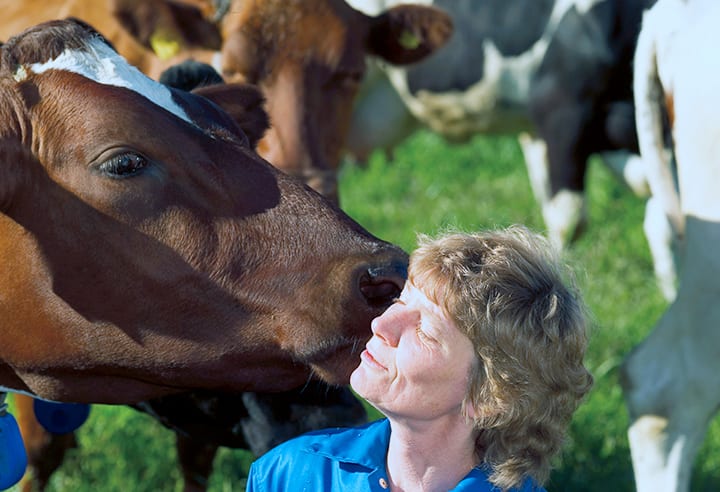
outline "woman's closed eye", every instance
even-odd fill
[[[420,325],[418,325],[417,329],[416,327],[416,332],[419,339],[424,343],[435,343],[435,340],[424,331]]]

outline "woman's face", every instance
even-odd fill
[[[372,336],[361,356],[361,363],[351,376],[351,385],[356,392],[389,417],[433,419],[448,415],[456,416],[460,414],[467,390],[470,371],[476,359],[471,341],[444,314],[441,308],[426,297],[424,293],[408,282],[399,298],[386,312],[372,321]]]

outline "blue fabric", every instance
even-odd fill
[[[360,491],[386,492],[381,483],[387,484],[386,458],[390,434],[390,427],[388,419],[381,419],[361,427],[329,429],[308,433],[279,445],[255,461],[251,466],[247,482],[246,492],[286,492]],[[451,491],[460,492],[498,492],[487,480],[487,471],[475,468]],[[537,486],[528,478],[520,489],[513,489],[513,492],[545,492],[543,488]]]

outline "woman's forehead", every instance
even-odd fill
[[[407,281],[401,294],[400,299],[406,305],[419,308],[436,317],[438,317],[449,321],[449,318],[442,307],[427,296],[423,289],[417,286],[410,281]]]

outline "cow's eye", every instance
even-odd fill
[[[98,170],[112,177],[119,178],[123,178],[130,177],[137,174],[145,168],[148,164],[147,160],[144,156],[134,153],[127,152],[113,156],[98,165]]]

